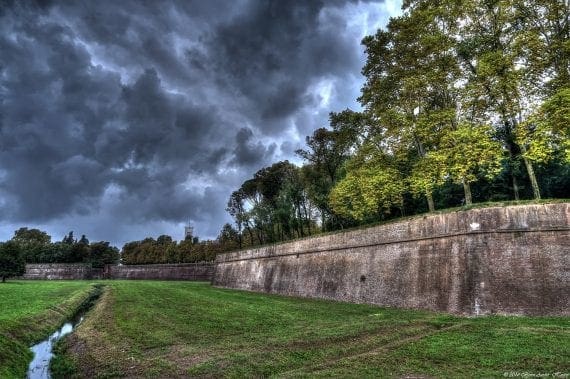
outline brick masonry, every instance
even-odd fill
[[[214,263],[190,263],[186,264],[168,264],[146,265],[108,265],[103,269],[99,269],[93,268],[89,265],[79,264],[27,264],[25,273],[22,279],[65,280],[106,279],[135,279],[158,280],[180,280],[211,281],[215,268]]]
[[[188,264],[167,264],[145,265],[133,265],[111,266],[106,266],[106,277],[112,279],[142,279],[165,280],[182,280],[211,281],[216,266],[212,263],[190,263]]]
[[[363,229],[299,240],[277,245],[219,255],[213,282],[216,286],[295,296],[322,298],[392,307],[435,310],[464,315],[497,314],[526,315],[570,315],[570,203],[496,207],[425,216]]]
[[[91,265],[79,264],[61,264],[26,264],[26,270],[23,279],[57,280],[68,280],[91,279],[100,277],[102,270],[91,269]]]

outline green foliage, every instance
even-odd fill
[[[215,259],[216,254],[232,249],[237,247],[233,244],[229,244],[226,240],[222,243],[220,240],[212,241],[208,240],[204,241],[198,241],[197,238],[184,240],[179,242],[173,241],[171,236],[166,235],[161,235],[156,240],[150,237],[140,241],[134,241],[126,243],[123,247],[120,257],[123,264],[154,264],[177,263],[189,263],[207,261],[211,261]],[[116,251],[109,252],[111,258],[117,258]]]
[[[30,229],[23,227],[14,232],[14,236],[11,240],[19,246],[23,254],[26,262],[33,262],[37,256],[40,256],[50,249],[51,237],[46,232],[35,229]]]
[[[456,129],[449,132],[443,137],[440,145],[440,149],[431,153],[436,162],[443,162],[445,175],[449,175],[450,178],[457,183],[467,182],[468,183],[475,182],[478,178],[483,177],[491,179],[497,175],[502,168],[501,165],[502,149],[499,143],[491,138],[492,129],[486,125],[478,126],[462,123]]]
[[[72,232],[65,236],[61,242],[52,243],[51,238],[47,233],[36,229],[30,229],[23,227],[16,231],[13,238],[9,242],[14,244],[19,248],[26,263],[91,263],[93,267],[102,267],[106,264],[111,264],[118,263],[119,259],[119,252],[116,247],[110,246],[109,242],[102,241],[91,244],[84,234],[78,241],[74,239]]]
[[[20,246],[12,241],[8,241],[0,244],[0,277],[4,283],[7,278],[24,275],[25,270],[25,262],[21,252]]]
[[[228,202],[227,210],[234,219],[238,234],[237,239],[239,247],[250,246],[310,235],[315,224],[311,219],[314,206],[311,202],[312,196],[319,191],[307,186],[307,175],[315,174],[319,177],[324,177],[315,171],[302,171],[297,167],[287,161],[282,161],[262,169],[255,173],[252,179],[246,180],[238,190],[233,192]]]
[[[101,268],[108,264],[115,264],[119,263],[120,257],[120,253],[118,249],[114,246],[110,246],[109,242],[101,241],[90,244],[89,259],[92,265],[92,267]]]
[[[378,214],[387,213],[394,207],[402,207],[405,184],[398,170],[388,156],[384,155],[373,148],[361,149],[361,153],[348,163],[348,175],[333,188],[330,197],[330,202],[333,209],[341,215],[359,220],[373,220]]]
[[[413,214],[441,207],[447,207],[479,201],[533,198],[540,199],[542,195],[568,197],[570,154],[570,6],[567,1],[535,0],[500,0],[450,1],[404,0],[402,15],[390,19],[386,27],[362,40],[367,58],[362,70],[365,80],[359,100],[364,112],[345,111],[331,114],[329,128],[320,128],[306,138],[306,148],[297,152],[306,162],[300,170],[300,178],[287,182],[273,182],[274,193],[267,192],[261,179],[274,170],[273,166],[262,170],[232,195],[228,208],[236,223],[239,238],[246,237],[242,247],[273,242],[303,236],[303,230],[294,230],[293,225],[306,225],[311,232],[333,230],[393,217],[398,213]],[[309,210],[302,215],[291,211],[292,193],[284,194],[285,188],[295,188],[294,193],[302,193],[302,205]],[[419,202],[418,197],[424,197],[426,204]]]

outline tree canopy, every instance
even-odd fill
[[[456,0],[452,1],[404,0],[401,16],[390,19],[386,27],[362,40],[367,59],[362,71],[365,79],[359,100],[363,108],[361,112],[350,110],[330,114],[330,123],[306,137],[306,146],[296,152],[306,162],[300,168],[283,161],[262,169],[233,193],[228,202],[228,211],[234,219],[240,247],[273,242],[395,217],[481,201],[570,196],[570,6],[566,1],[536,0]]]

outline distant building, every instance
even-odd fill
[[[192,239],[193,237],[193,226],[187,225],[189,226],[185,226],[184,231],[184,238],[185,240]]]

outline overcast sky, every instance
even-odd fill
[[[230,193],[262,167],[286,158],[299,164],[294,152],[314,129],[327,125],[328,112],[359,108],[356,101],[363,79],[360,73],[365,57],[359,41],[385,24],[390,16],[399,13],[401,1],[289,0],[248,1],[220,0],[141,1],[137,0],[32,1],[0,0],[0,240],[8,240],[19,226],[38,227],[59,240],[71,229],[78,236],[85,233],[90,240],[107,240],[120,247],[127,241],[168,233],[175,239],[183,239],[183,226],[190,222],[201,238],[214,238],[224,223],[231,220],[224,210]]]

